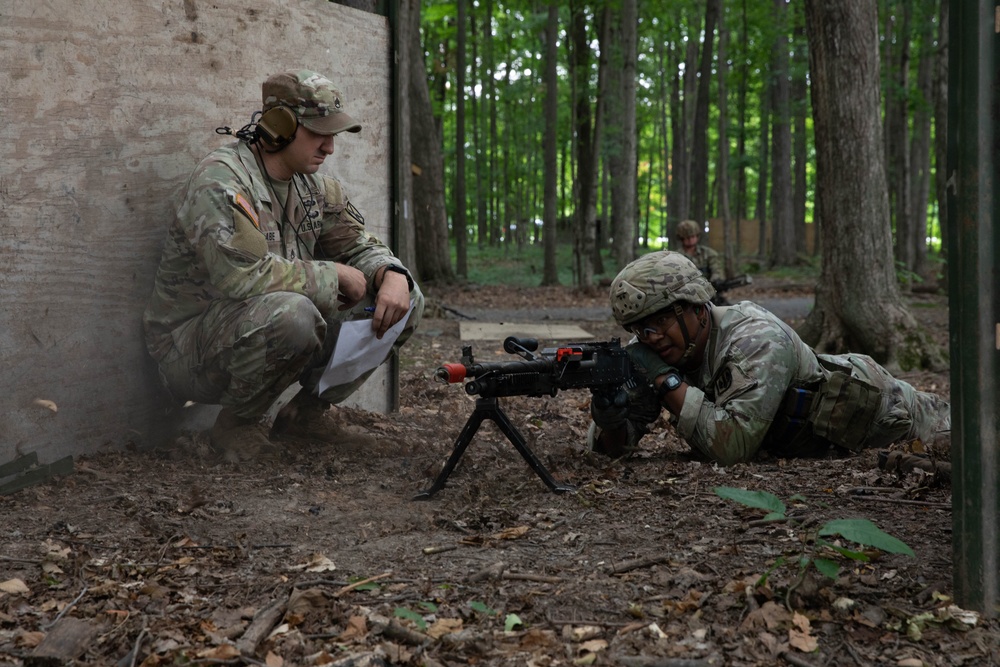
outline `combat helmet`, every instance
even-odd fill
[[[684,220],[679,222],[676,229],[676,233],[677,237],[683,239],[698,235],[699,235],[702,231],[694,220]]]
[[[645,255],[630,263],[620,271],[612,282],[609,295],[615,320],[625,328],[680,301],[696,304],[709,302],[716,293],[714,288],[689,258],[681,252],[662,251]]]

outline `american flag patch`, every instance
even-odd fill
[[[255,210],[248,200],[239,193],[235,193],[234,198],[234,202],[251,220],[256,228],[260,229],[259,219]]]

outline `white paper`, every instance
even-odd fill
[[[371,319],[347,321],[341,324],[340,331],[334,350],[318,384],[318,391],[321,395],[327,388],[348,383],[356,379],[366,372],[375,368],[385,360],[391,348],[405,327],[413,308],[413,301],[406,314],[379,339],[375,335]]]

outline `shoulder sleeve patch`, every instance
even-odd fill
[[[757,381],[752,377],[738,364],[727,364],[716,376],[713,380],[713,390],[716,404],[723,404],[735,397],[757,386]]]
[[[259,219],[256,211],[249,201],[239,193],[234,193],[234,204],[243,211],[257,229],[260,229]]]

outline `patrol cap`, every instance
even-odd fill
[[[345,131],[358,133],[363,126],[343,110],[343,94],[336,89],[330,80],[311,70],[294,70],[272,75],[266,79],[262,85],[262,112],[277,106],[284,106],[293,111],[301,124],[315,133],[325,135],[334,135]]]

